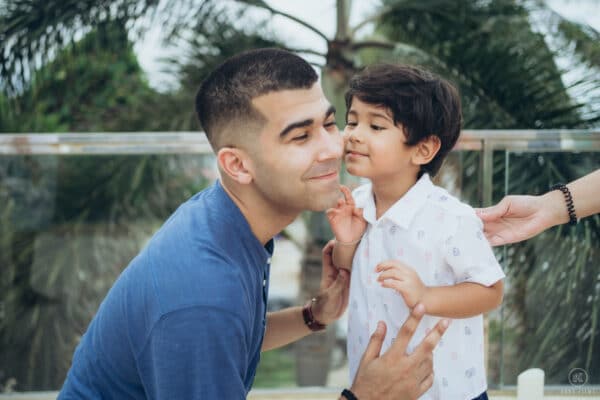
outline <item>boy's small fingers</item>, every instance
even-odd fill
[[[342,185],[341,187],[344,194],[344,196],[345,200],[348,205],[354,206],[354,200],[352,195],[348,187]]]

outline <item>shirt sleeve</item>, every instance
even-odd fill
[[[498,262],[489,243],[482,232],[483,224],[475,215],[471,216],[456,216],[456,229],[453,229],[454,233],[447,237],[444,243],[444,260],[451,268],[456,278],[456,283],[469,282],[478,283],[485,286],[490,286],[505,277],[501,267]]]
[[[211,307],[202,307],[196,306],[166,314],[158,321],[152,331],[142,352],[138,357],[138,366],[149,399],[202,399],[206,400],[233,399],[245,399],[247,394],[244,383],[248,364],[245,331],[242,319],[229,311]]]

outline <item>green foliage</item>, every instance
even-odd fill
[[[578,111],[582,106],[570,98],[561,79],[561,72],[556,65],[555,54],[547,45],[544,36],[532,27],[528,10],[515,1],[508,0],[485,2],[461,1],[449,2],[434,0],[424,2],[415,0],[401,1],[385,1],[391,10],[385,15],[380,26],[381,32],[394,40],[419,49],[421,53],[421,61],[456,82],[463,96],[465,127],[470,128],[534,129],[583,127],[587,125]]]
[[[14,379],[16,390],[46,390],[59,388],[63,381],[75,346],[108,289],[121,271],[135,255],[152,233],[176,206],[208,183],[207,177],[184,172],[202,170],[204,160],[199,156],[78,156],[64,157],[23,155],[0,157],[0,213],[3,223],[0,232],[0,264],[1,268],[0,297],[3,313],[0,323],[0,385]],[[117,23],[100,26],[78,42],[60,51],[52,62],[37,70],[26,89],[18,96],[0,96],[0,131],[10,132],[103,131],[143,130],[149,126],[160,127],[170,116],[151,112],[162,96],[148,87],[123,27]]]
[[[328,42],[322,81],[333,103],[339,106],[347,78],[360,67],[378,60],[409,62],[425,65],[457,83],[462,93],[466,128],[581,128],[599,126],[600,108],[593,104],[598,98],[598,33],[587,27],[567,21],[552,13],[544,22],[554,41],[533,25],[532,15],[545,7],[539,2],[508,0],[479,1],[411,0],[384,0],[375,21],[375,34],[361,42],[348,29],[348,16],[339,9],[337,33],[331,40],[308,23],[275,10],[260,0],[230,2],[170,0],[160,9],[156,0],[16,0],[0,4],[0,132],[128,131],[196,129],[192,106],[195,90],[208,72],[228,57],[248,48],[286,45],[265,28],[268,21],[255,21],[257,9],[287,18],[306,27]],[[169,156],[132,157],[4,158],[0,173],[0,218],[13,223],[0,225],[0,302],[0,351],[9,360],[0,366],[0,386],[12,373],[18,373],[18,389],[57,388],[65,371],[74,345],[114,277],[158,223],[181,201],[206,183],[206,179],[182,171],[197,171],[203,166],[198,159]],[[504,362],[508,384],[516,372],[534,363],[547,371],[551,383],[565,382],[565,364],[600,370],[593,356],[598,340],[598,287],[593,278],[597,272],[598,220],[591,218],[574,231],[555,230],[534,240],[508,249],[504,260],[509,276],[506,300],[505,339],[513,348],[514,359]],[[543,193],[551,182],[572,180],[600,164],[597,156],[547,154],[538,157],[512,156],[508,193]],[[135,59],[128,38],[145,31],[141,19],[150,16],[151,23],[162,25],[168,43],[184,43],[188,53],[165,63],[180,83],[176,90],[162,95],[149,88]],[[445,168],[471,202],[478,203],[479,154],[461,152]],[[504,195],[505,154],[494,156],[494,200]],[[568,84],[557,62],[559,58],[577,60],[582,77]],[[271,355],[264,356],[257,385],[271,365]],[[274,370],[287,371],[288,366],[273,361]],[[88,33],[81,41],[73,39],[82,32]]]
[[[261,360],[255,376],[254,387],[261,388],[266,388],[289,387],[295,385],[295,368],[294,355],[289,349],[278,349],[265,352],[261,354]]]

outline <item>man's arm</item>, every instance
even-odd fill
[[[350,276],[348,271],[335,268],[332,263],[333,240],[324,247],[322,258],[323,266],[321,284],[321,292],[316,297],[316,301],[311,306],[313,315],[316,321],[326,325],[338,319],[347,307]],[[262,348],[265,351],[283,346],[300,339],[312,332],[305,324],[302,312],[302,307],[294,307],[267,314],[267,326]]]
[[[262,351],[266,351],[284,346],[300,339],[306,336],[312,332],[304,322],[302,314],[302,307],[292,307],[281,311],[273,312],[267,314],[267,325],[262,347]]]

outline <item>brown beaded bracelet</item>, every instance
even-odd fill
[[[561,183],[551,186],[550,190],[560,190],[564,195],[568,213],[569,217],[569,225],[576,225],[578,221],[576,214],[573,200],[570,191],[566,185]]]
[[[312,298],[312,299],[308,301],[302,310],[303,318],[306,325],[310,330],[315,332],[320,331],[326,329],[326,325],[321,323],[315,319],[312,310],[312,305],[316,302],[316,298]]]

